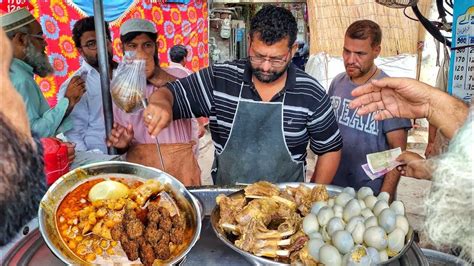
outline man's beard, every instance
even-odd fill
[[[54,73],[54,69],[50,63],[48,57],[45,53],[38,51],[34,45],[30,42],[29,42],[27,46],[25,51],[26,55],[24,61],[33,68],[33,72],[39,76],[41,77],[45,77],[49,75],[50,74]]]
[[[8,120],[2,112],[0,112],[0,147],[1,151],[0,156],[0,227],[1,232],[0,237],[0,247],[8,244],[25,224],[37,215],[40,202],[46,191],[46,180],[44,172],[44,166],[42,148],[39,138],[34,137],[35,145],[30,141],[31,139],[26,140],[17,132],[17,128],[12,125],[12,121]]]
[[[345,65],[346,71],[351,78],[358,78],[363,76],[368,73],[371,69],[371,67],[370,67],[366,69],[362,68],[363,67],[356,65],[352,65],[352,64],[350,65]],[[356,75],[348,73],[348,68],[351,67],[357,69],[358,69],[359,72]]]
[[[281,71],[274,71],[264,72],[262,69],[258,68],[254,68],[250,63],[250,67],[254,76],[261,82],[266,83],[270,83],[275,81],[281,77],[287,70],[291,62],[290,60]]]

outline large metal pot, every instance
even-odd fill
[[[38,215],[40,231],[46,243],[50,249],[59,259],[68,264],[83,264],[85,263],[68,248],[62,240],[57,227],[56,216],[56,211],[64,197],[71,191],[78,186],[88,180],[103,177],[108,177],[112,176],[119,177],[141,179],[155,179],[163,183],[169,184],[172,188],[179,206],[185,210],[187,223],[194,230],[192,239],[185,250],[169,261],[170,264],[174,264],[182,260],[195,244],[199,237],[201,230],[202,210],[198,200],[176,179],[168,174],[157,169],[135,164],[124,162],[101,162],[87,165],[74,170],[61,177],[50,187],[40,203],[39,211]]]
[[[227,237],[226,233],[221,230],[218,226],[220,215],[220,210],[218,205],[216,205],[211,214],[211,223],[212,227],[218,238],[235,251],[244,256],[246,260],[255,265],[287,265],[287,264],[279,262],[269,259],[262,257],[257,256],[253,254],[240,249],[233,244]],[[411,226],[405,240],[406,244],[400,252],[400,253],[380,265],[390,265],[394,262],[398,261],[410,248],[413,243],[414,235]],[[330,197],[334,197],[341,193],[342,189],[341,187],[332,185],[326,185],[326,188],[330,196]],[[292,182],[290,183],[281,183],[276,185],[282,190],[288,186],[294,187],[298,187],[302,183]],[[241,190],[236,192],[227,196],[231,197],[243,194],[245,190]],[[311,183],[303,183],[308,187],[312,188],[317,184]]]

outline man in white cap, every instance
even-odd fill
[[[197,127],[193,127],[191,119],[175,120],[167,129],[156,137],[160,143],[166,172],[177,178],[188,186],[200,185],[200,172],[196,157],[193,153],[193,147],[198,144]],[[145,94],[147,98],[158,88],[175,79],[185,77],[186,73],[161,68],[159,64],[157,44],[157,33],[155,25],[149,21],[142,19],[131,19],[124,22],[120,29],[120,37],[122,44],[122,51],[127,52],[135,52],[137,59],[146,60],[145,72],[148,84]],[[143,120],[143,111],[130,114],[123,111],[114,106],[114,126],[107,143],[127,153],[126,160],[163,169],[157,155],[156,140],[148,132]]]
[[[41,26],[35,19],[27,9],[23,8],[4,15],[0,17],[0,25],[4,30],[12,43],[13,51],[13,59],[10,68],[10,78],[14,87],[23,98],[26,105],[31,130],[36,133],[39,137],[51,137],[61,132],[64,132],[71,128],[72,124],[67,117],[81,97],[85,89],[84,82],[78,77],[74,78],[69,85],[66,91],[64,99],[60,100],[54,108],[50,108],[39,87],[34,78],[34,74],[44,78],[55,71],[49,61],[45,51],[47,44]]]

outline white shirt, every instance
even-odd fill
[[[189,75],[193,73],[194,73],[194,72],[185,67],[179,63],[177,63],[170,61],[169,66],[166,68],[171,69],[175,68],[180,69],[186,72],[187,75]]]
[[[88,151],[98,149],[107,155],[107,148],[105,138],[105,125],[103,115],[100,75],[98,71],[91,66],[84,60],[83,60],[80,68],[68,79],[62,84],[58,93],[58,99],[63,98],[67,87],[73,76],[81,76],[85,73],[87,73],[86,82],[86,91],[78,102],[69,116],[73,123],[73,128],[65,133],[68,140],[76,144],[75,151]]]

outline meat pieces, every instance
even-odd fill
[[[168,218],[163,218],[161,219],[159,224],[159,228],[167,232],[171,231],[171,229],[173,225],[171,220],[168,216]]]
[[[122,222],[118,222],[120,223],[115,224],[111,230],[111,235],[112,239],[116,241],[120,241],[123,234],[125,233],[124,230]]]
[[[159,222],[161,215],[159,211],[159,204],[155,202],[151,202],[148,206],[148,212],[147,216],[148,222],[157,223]]]
[[[184,222],[182,218],[176,215],[177,216],[172,217],[173,228],[171,230],[170,235],[171,241],[175,244],[179,244],[183,243],[184,239],[184,230],[185,226]]]
[[[134,209],[126,209],[121,223],[115,225],[112,230],[113,239],[119,239],[124,250],[130,260],[135,260],[139,257],[142,263],[146,265],[152,265],[155,259],[168,260],[172,255],[170,246],[183,244],[185,236],[185,222],[183,218],[178,215],[171,216],[169,210],[155,202],[150,202],[147,207],[147,211],[146,216],[137,214]]]
[[[154,244],[161,240],[161,239],[163,235],[163,230],[157,228],[157,225],[153,223],[149,223],[145,230],[145,239],[149,242],[153,244]]]
[[[275,185],[269,182],[265,181],[260,181],[255,183],[248,186],[244,189],[246,197],[259,196],[267,196],[265,197],[278,196],[280,193],[280,189]]]
[[[166,260],[170,258],[171,256],[171,252],[168,244],[164,241],[160,241],[154,248],[155,253],[159,259],[164,260]]]

